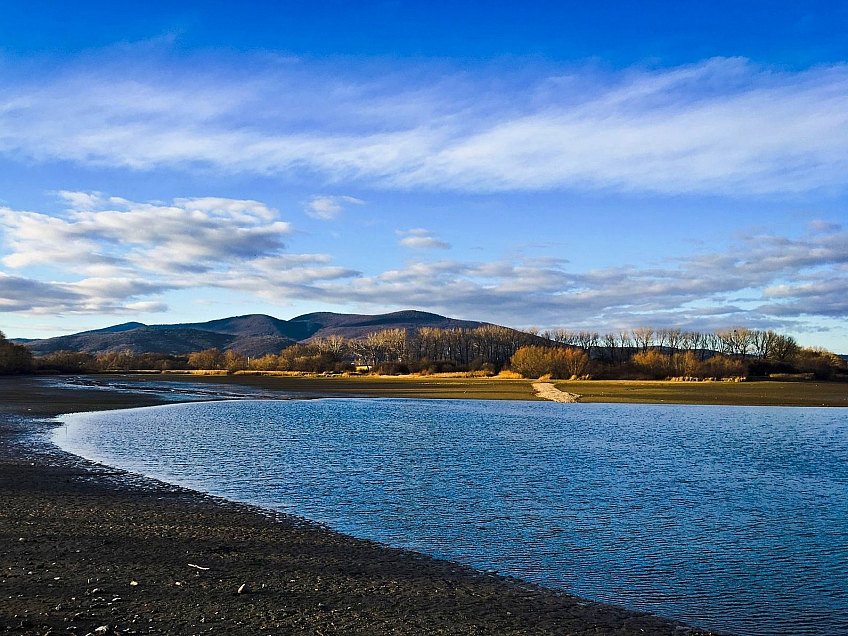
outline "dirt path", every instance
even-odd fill
[[[566,403],[575,403],[579,401],[580,395],[562,391],[555,387],[552,383],[544,382],[535,382],[532,385],[538,397],[555,402]]]

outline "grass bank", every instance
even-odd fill
[[[558,389],[581,395],[580,402],[688,404],[724,405],[787,406],[848,406],[848,382],[817,382],[813,381],[795,382],[764,381],[728,382],[613,381],[567,381],[555,383]]]
[[[790,406],[848,406],[848,383],[807,381],[799,382],[774,381],[770,380],[741,382],[594,381],[555,381],[555,386],[563,391],[580,395],[580,402],[699,404]],[[416,376],[302,376],[298,377],[249,375],[217,376],[183,376],[165,374],[145,377],[182,382],[224,383],[313,395],[458,399],[539,400],[532,386],[533,380],[496,378],[467,378]]]

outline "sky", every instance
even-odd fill
[[[286,319],[312,311],[367,313],[415,309],[520,328],[618,330],[647,325],[703,330],[740,326],[794,335],[800,343],[848,354],[848,4],[842,2],[360,2],[0,2],[0,328],[8,337],[43,338],[135,320],[150,324],[201,321],[253,312]]]

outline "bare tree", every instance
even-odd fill
[[[668,328],[667,331],[667,339],[669,348],[672,353],[676,353],[681,346],[683,339],[683,334],[681,329],[677,328]]]
[[[618,348],[619,342],[616,334],[611,332],[603,335],[603,344],[605,352],[605,357],[613,364],[617,362],[619,357],[618,352]]]
[[[655,345],[662,351],[665,347],[668,341],[668,334],[669,330],[664,327],[660,327],[655,330]]]
[[[792,336],[776,335],[771,347],[770,358],[780,363],[787,362],[796,356],[800,351],[800,347]]]
[[[599,339],[599,335],[597,332],[585,331],[580,331],[577,335],[577,344],[590,355],[593,348],[597,346]]]
[[[646,352],[653,343],[654,333],[654,329],[649,327],[638,327],[632,330],[632,335],[637,348],[641,348],[642,352]]]
[[[557,329],[552,331],[552,338],[558,345],[574,346],[577,342],[576,333],[565,329]]]
[[[752,339],[753,355],[758,358],[764,360],[771,357],[771,352],[778,334],[771,330],[766,330],[764,331],[752,331]]]
[[[348,345],[347,339],[340,335],[330,335],[325,338],[315,340],[314,343],[322,354],[326,355],[336,362],[342,360],[347,351]]]

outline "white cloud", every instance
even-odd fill
[[[215,268],[218,263],[254,258],[278,252],[284,247],[284,240],[291,232],[290,223],[276,220],[277,212],[257,202],[225,199],[176,199],[172,205],[141,204],[114,198],[106,200],[76,192],[74,197],[65,192],[62,197],[70,203],[79,202],[82,208],[71,207],[63,217],[0,208],[0,223],[7,228],[10,253],[1,260],[5,265],[16,268],[41,264],[63,264],[71,271],[93,274],[104,267],[111,271],[117,268],[127,271],[136,268],[165,272],[205,272]]]
[[[228,290],[279,304],[305,300],[334,307],[418,308],[519,326],[526,324],[604,329],[661,323],[703,329],[738,324],[760,327],[807,329],[848,316],[848,232],[831,224],[814,225],[810,233],[800,237],[766,234],[745,236],[729,249],[686,256],[649,266],[624,266],[582,271],[563,259],[524,257],[486,261],[454,259],[414,260],[400,267],[365,273],[336,262],[330,254],[288,252],[283,243],[293,232],[276,211],[259,202],[224,199],[178,199],[170,203],[139,203],[113,197],[87,198],[73,196],[64,199],[81,204],[56,216],[0,208],[6,254],[1,263],[14,272],[0,272],[0,310],[25,314],[98,314],[165,311],[164,297],[168,292],[210,289]],[[446,246],[426,228],[398,232],[399,240],[414,248]]]
[[[810,230],[815,233],[825,233],[825,234],[838,232],[842,230],[842,225],[832,222],[818,219],[820,220],[814,220],[809,223]]]
[[[416,307],[469,317],[481,317],[514,325],[532,324],[600,329],[636,326],[640,324],[664,324],[709,329],[735,324],[777,328],[809,328],[823,317],[848,318],[848,234],[841,232],[795,239],[776,235],[747,236],[730,250],[682,258],[652,267],[617,267],[587,271],[573,271],[565,261],[550,259],[522,259],[518,261],[473,262],[450,260],[411,263],[403,268],[358,278],[341,285],[330,283],[321,285],[328,299],[378,307]]]
[[[5,274],[0,275],[0,305],[8,311],[82,313],[110,313],[132,311],[164,311],[165,305],[157,298],[169,291],[196,288],[222,288],[285,295],[292,286],[304,287],[319,282],[358,275],[357,271],[332,266],[328,255],[285,253],[285,241],[292,233],[292,225],[279,219],[278,212],[257,201],[214,198],[175,199],[172,203],[142,203],[96,194],[63,192],[59,195],[70,207],[57,216],[0,207],[0,223],[5,243],[1,263],[14,271],[38,270],[39,280]],[[53,282],[43,280],[52,275]]]
[[[154,301],[141,301],[143,302],[127,303],[125,306],[126,310],[135,313],[163,313],[169,311],[169,306],[165,303]]]
[[[363,200],[349,196],[332,196],[323,195],[314,197],[305,204],[306,214],[311,217],[322,220],[331,220],[335,219],[341,214],[344,209],[343,204],[350,204],[361,205],[365,203]]]
[[[27,79],[5,78],[0,105],[0,153],[43,161],[58,160],[147,171],[163,167],[296,176],[308,171],[330,184],[357,180],[376,187],[484,192],[545,190],[569,188],[648,192],[666,194],[696,193],[746,195],[805,192],[819,188],[844,189],[848,162],[848,65],[836,65],[795,72],[762,68],[740,59],[716,59],[684,67],[652,71],[633,69],[605,75],[590,69],[529,68],[519,77],[500,72],[497,92],[488,71],[421,67],[382,74],[363,63],[343,71],[327,63],[300,61],[269,69],[245,58],[246,71],[236,80],[223,70],[198,76],[195,69],[174,68],[158,76],[98,61],[103,70],[65,70]],[[305,205],[316,218],[334,218],[354,198],[319,196]]]
[[[435,237],[432,231],[422,228],[417,228],[405,231],[397,231],[396,233],[403,238],[400,239],[399,244],[408,247],[416,249],[450,249],[450,244]]]
[[[36,314],[46,310],[51,311],[61,308],[77,305],[85,300],[81,295],[59,284],[39,281],[23,277],[15,276],[0,272],[0,311]]]

